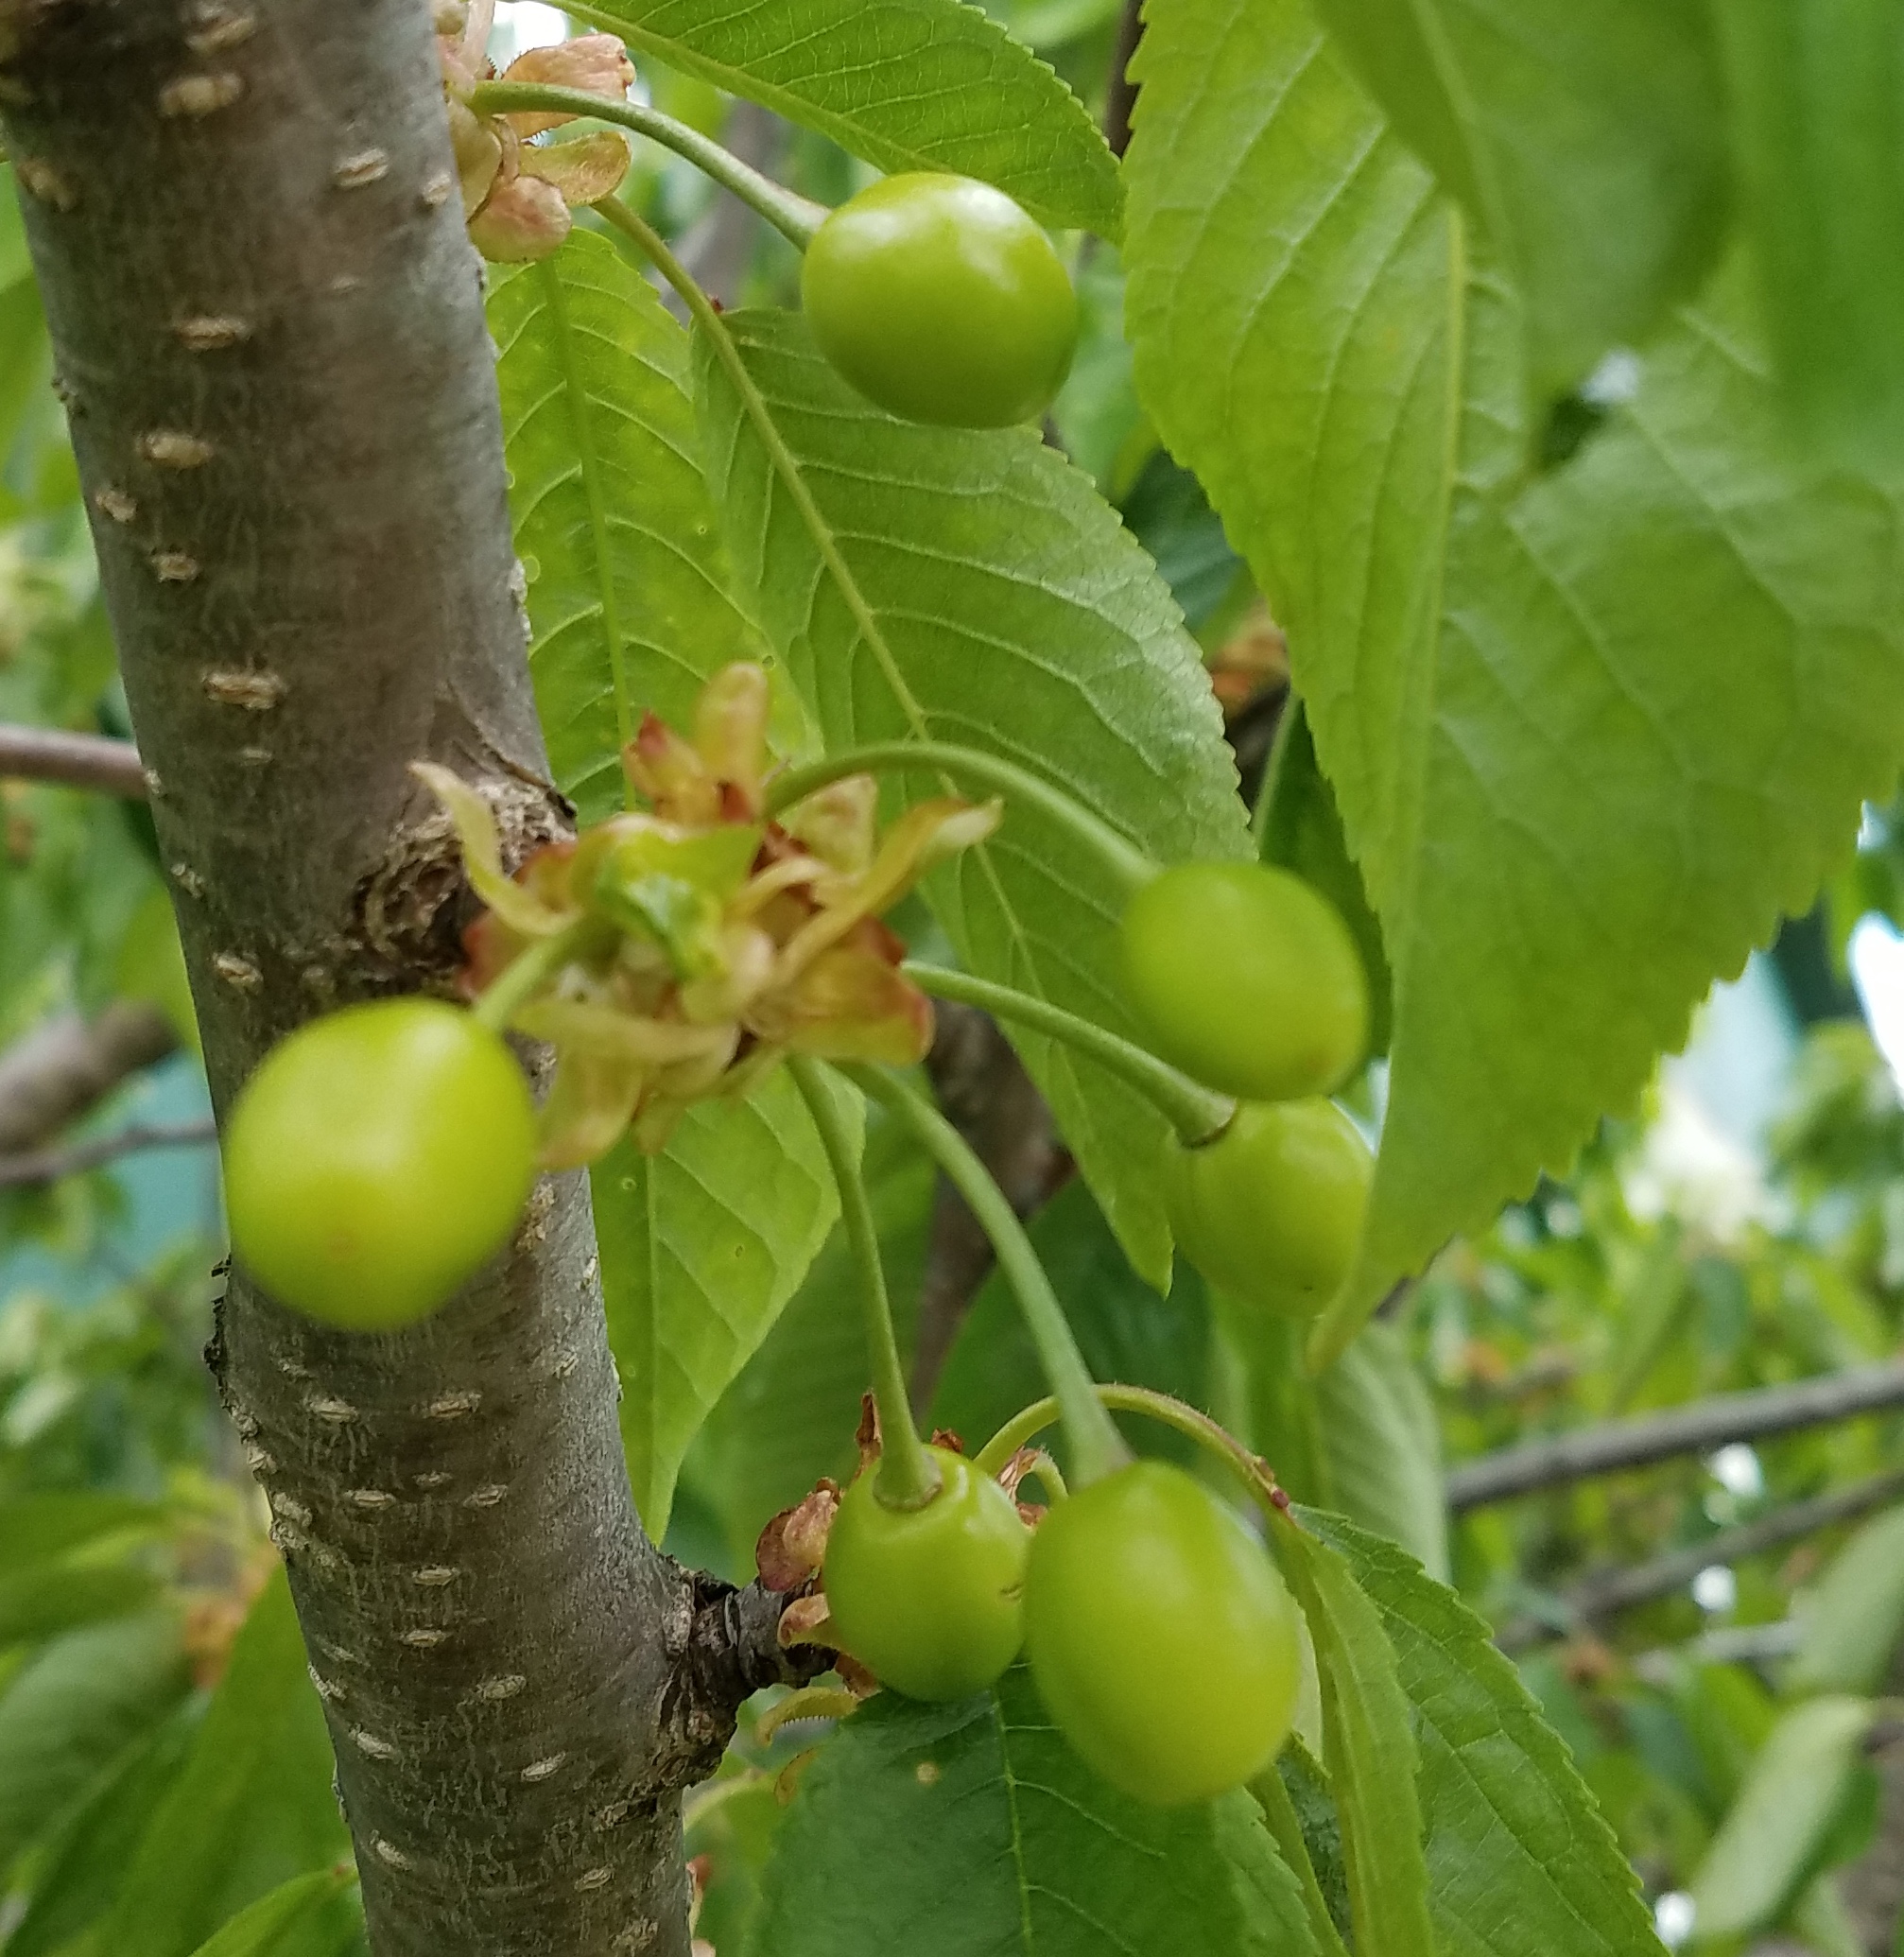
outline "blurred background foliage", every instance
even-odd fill
[[[1274,1335],[1237,1324],[1189,1273],[1160,1299],[1129,1271],[1084,1188],[1053,1163],[1031,1226],[1096,1373],[1178,1393],[1249,1433],[1299,1497],[1344,1509],[1402,1540],[1493,1622],[1602,1802],[1672,1943],[1694,1929],[1716,1950],[1787,1939],[1832,1957],[1904,1948],[1904,1732],[1887,1699],[1904,1607],[1904,1414],[1882,1411],[1708,1447],[1449,1515],[1443,1475],[1474,1458],[1555,1434],[1895,1360],[1904,1311],[1904,1103],[1880,1040],[1904,1052],[1904,809],[1871,812],[1859,851],[1820,904],[1708,1004],[1686,1057],[1667,1063],[1643,1106],[1606,1125],[1567,1183],[1545,1185],[1480,1238],[1459,1242],[1312,1388]],[[281,1882],[343,1858],[323,1734],[240,1437],[218,1413],[203,1366],[221,1244],[212,1152],[184,1146],[0,1185],[0,1953],[184,1953]],[[0,1055],[60,1017],[137,998],[165,1013],[182,1042],[53,1138],[56,1150],[130,1128],[188,1124],[206,1114],[153,831],[139,804],[12,780],[0,784]],[[128,732],[41,318],[9,185],[0,189],[0,720],[118,735]],[[1161,564],[1207,655],[1248,784],[1258,774],[1288,676],[1281,637],[1193,479],[1162,451],[1133,394],[1114,252],[1079,251],[1086,335],[1050,429]],[[865,1371],[844,1251],[833,1243],[703,1428],[684,1470],[669,1548],[740,1578],[763,1523],[823,1477],[850,1475]],[[734,1957],[786,1789],[824,1723],[767,1715],[689,1805],[706,1941]],[[673,157],[644,148],[627,190],[725,302],[793,301],[793,252]],[[1040,1387],[1009,1296],[985,1281],[961,1314],[934,1299],[921,1407],[974,1447]],[[943,1193],[917,1151],[874,1118],[867,1166],[905,1337],[946,1238]],[[839,149],[659,70],[643,77],[655,100],[811,196],[837,202],[865,173]],[[995,0],[995,11],[1099,105],[1122,14],[1117,0]],[[361,1931],[344,1879],[312,1887],[288,1953],[352,1951]],[[513,8],[504,27],[532,41],[561,27],[550,9]],[[1646,1593],[1599,1609],[1610,1578]],[[1379,1119],[1378,1066],[1359,1110]]]

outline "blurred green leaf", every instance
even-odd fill
[[[1246,1792],[1169,1810],[1142,1805],[1108,1788],[1072,1755],[1047,1720],[1023,1667],[1013,1670],[991,1693],[959,1704],[927,1706],[882,1692],[843,1725],[807,1766],[773,1847],[749,1947],[752,1957],[885,1957],[927,1950],[940,1957],[1313,1957],[1301,1896]]]
[[[1306,708],[1293,695],[1286,708],[1255,820],[1261,860],[1290,869],[1325,895],[1341,915],[1357,944],[1368,979],[1370,1003],[1369,1051],[1376,1056],[1388,1051],[1392,1016],[1392,980],[1380,928],[1347,847],[1334,794],[1318,763]]]
[[[317,1871],[292,1879],[251,1904],[199,1947],[194,1957],[343,1957],[356,1946],[361,1934],[361,1917],[355,1906],[355,1875],[349,1868]]]
[[[121,1754],[176,1706],[189,1685],[176,1613],[162,1610],[70,1632],[37,1651],[0,1693],[0,1872],[9,1868],[24,1848],[38,1840]]]
[[[1868,1694],[1880,1689],[1904,1626],[1904,1507],[1890,1510],[1861,1526],[1805,1595],[1801,1606],[1802,1639],[1783,1680],[1784,1689],[1794,1696],[1814,1693]]]
[[[1399,1545],[1440,1582],[1448,1578],[1447,1521],[1441,1469],[1439,1434],[1433,1411],[1398,1326],[1379,1322],[1370,1324],[1341,1357],[1312,1382],[1327,1481],[1326,1506]]]
[[[72,1565],[39,1565],[20,1575],[0,1579],[0,1646],[18,1641],[35,1641],[78,1626],[106,1619],[127,1616],[151,1602],[160,1589],[159,1579],[147,1570],[125,1564]]]
[[[976,6],[934,0],[754,0],[716,13],[691,0],[570,0],[570,15],[623,36],[632,49],[701,78],[822,133],[886,172],[951,171],[997,184],[1047,225],[1087,229],[1115,239],[1120,216],[1116,163],[1084,108],[1052,71]]]
[[[76,1935],[110,1911],[137,1845],[189,1755],[203,1704],[196,1694],[130,1745],[97,1777],[85,1799],[69,1812],[37,1855],[25,1913],[4,1947],[6,1957],[50,1957],[66,1952]]]
[[[776,1071],[743,1100],[713,1100],[690,1108],[663,1154],[644,1157],[627,1138],[593,1168],[592,1184],[610,1339],[622,1383],[619,1417],[637,1503],[650,1536],[664,1536],[682,1459],[703,1419],[764,1339],[827,1238],[838,1213],[838,1195],[818,1136],[791,1080]],[[851,1100],[854,1122],[862,1119],[857,1095],[836,1084]]]
[[[727,316],[758,400],[754,418],[704,346],[697,367],[713,487],[741,573],[831,746],[923,736],[979,747],[1046,775],[1160,858],[1239,855],[1247,846],[1233,769],[1206,677],[1161,580],[1083,478],[1028,429],[984,433],[928,428],[893,420],[859,400],[817,355],[797,318],[756,311]],[[1010,808],[999,834],[928,877],[925,893],[970,969],[1040,995],[1127,1034],[1133,1030],[1116,984],[1115,929],[1125,893],[1094,855],[1035,809]],[[1156,1180],[1165,1123],[1146,1100],[1047,1039],[1013,1036],[1135,1267],[1154,1284],[1168,1284],[1170,1241]],[[944,783],[927,774],[902,784],[909,800],[944,793]],[[783,477],[797,470],[806,509]]]
[[[1319,0],[1319,10],[1397,130],[1472,215],[1523,295],[1532,383],[1548,394],[1577,382],[1607,349],[1641,340],[1672,302],[1692,293],[1715,259],[1722,236],[1729,189],[1721,84],[1709,19],[1700,0]]]
[[[577,231],[556,256],[534,266],[496,268],[487,309],[495,340],[516,546],[529,578],[530,665],[555,778],[587,823],[621,808],[626,791],[619,753],[649,709],[678,728],[690,729],[701,682],[732,660],[760,658],[763,647],[730,597],[727,562],[701,471],[689,382],[689,341],[647,280],[606,237]]]
[[[1862,1759],[1862,1743],[1875,1716],[1870,1703],[1861,1698],[1825,1695],[1788,1710],[1755,1757],[1743,1785],[1690,1885],[1701,1940],[1751,1933],[1778,1920],[1814,1871]]]
[[[105,1493],[75,1492],[28,1496],[0,1501],[0,1581],[18,1574],[31,1565],[61,1558],[98,1537],[131,1533],[149,1533],[163,1524],[168,1513],[162,1504]]]
[[[1031,1220],[1030,1234],[1094,1377],[1153,1388],[1198,1406],[1206,1406],[1210,1396],[1211,1325],[1207,1294],[1200,1277],[1181,1259],[1171,1291],[1163,1298],[1133,1272],[1086,1186],[1074,1180]],[[958,1432],[974,1453],[1011,1417],[1049,1391],[1014,1293],[995,1269],[970,1307],[931,1404],[933,1424]],[[1197,1454],[1194,1445],[1153,1421],[1120,1415],[1126,1437],[1142,1451],[1189,1463]],[[1053,1439],[1062,1459],[1063,1437]]]
[[[1904,43],[1894,0],[1830,0],[1801,7],[1785,0],[1729,0],[1713,10],[1723,50],[1736,159],[1757,264],[1760,301],[1789,397],[1803,428],[1826,451],[1883,470],[1895,469],[1904,437],[1904,343],[1895,325],[1904,308]]]
[[[336,1863],[349,1855],[349,1841],[332,1791],[333,1757],[322,1710],[311,1682],[286,1581],[280,1568],[259,1594],[234,1644],[188,1759],[142,1840],[102,1935],[108,1949],[139,1951],[141,1957],[187,1957],[235,1913],[297,1875]]]

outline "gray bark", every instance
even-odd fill
[[[467,901],[452,838],[406,771],[421,755],[445,763],[488,793],[514,853],[563,829],[529,694],[480,270],[464,236],[424,0],[0,0],[0,93],[160,840],[169,865],[216,1106],[221,1114],[267,1046],[318,1010],[362,996],[442,985],[453,967]],[[686,1954],[686,1882],[679,1849],[679,1791],[712,1768],[744,1693],[780,1672],[776,1601],[696,1581],[648,1545],[633,1511],[618,1436],[585,1177],[544,1179],[512,1248],[434,1320],[396,1336],[341,1336],[282,1311],[234,1273],[211,1352],[222,1392],[271,1507],[326,1712],[378,1957],[519,1952]]]

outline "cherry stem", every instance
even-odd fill
[[[1295,1526],[1288,1513],[1287,1498],[1268,1465],[1207,1414],[1156,1390],[1117,1384],[1094,1384],[1092,1391],[1101,1407],[1146,1415],[1186,1435],[1224,1464],[1242,1483],[1272,1523]],[[1054,1396],[1030,1405],[1001,1428],[973,1460],[978,1472],[995,1476],[1010,1460],[1062,1415],[1069,1431],[1070,1409]]]
[[[610,123],[644,136],[680,155],[743,201],[803,251],[831,211],[772,181],[700,131],[647,105],[559,86],[497,80],[477,85],[467,97],[467,106],[479,116],[532,112],[567,114]]]
[[[845,777],[862,773],[937,771],[953,779],[999,793],[1047,817],[1097,858],[1126,895],[1159,875],[1159,865],[1066,791],[998,756],[959,745],[927,740],[901,740],[847,749],[775,774],[765,786],[767,814],[776,816],[807,796]]]
[[[855,1148],[838,1100],[813,1060],[796,1054],[787,1065],[819,1134],[839,1190],[842,1220],[857,1273],[882,1452],[874,1491],[882,1507],[913,1511],[928,1505],[943,1486],[940,1470],[919,1436],[911,1417],[873,1212]]]
[[[1227,1128],[1238,1108],[1234,1100],[1205,1088],[1139,1046],[1067,1010],[1010,986],[936,965],[909,961],[900,969],[926,994],[974,1006],[1061,1041],[1115,1074],[1148,1098],[1172,1124],[1186,1148],[1210,1143]]]
[[[536,941],[520,953],[474,1001],[470,1010],[476,1020],[498,1033],[505,1031],[513,1013],[538,993],[565,965],[580,954],[601,928],[595,919],[583,918],[548,937]]]
[[[984,1231],[1015,1294],[1046,1376],[1056,1391],[1051,1416],[1060,1413],[1070,1446],[1072,1476],[1079,1486],[1087,1485],[1131,1463],[1130,1451],[1105,1411],[1047,1275],[1018,1217],[988,1169],[952,1125],[923,1097],[890,1074],[864,1064],[845,1064],[839,1070],[905,1122],[964,1200]],[[1013,1450],[1008,1450],[986,1472],[995,1475]]]

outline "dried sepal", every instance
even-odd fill
[[[527,263],[545,259],[561,248],[573,225],[568,204],[555,185],[533,175],[517,174],[495,182],[482,207],[468,220],[470,241],[486,260],[496,263]]]
[[[602,130],[559,144],[523,148],[518,159],[521,174],[537,178],[552,185],[571,209],[597,202],[615,192],[628,173],[632,157],[625,139],[614,130]]]
[[[539,1114],[539,1161],[545,1169],[562,1169],[583,1166],[604,1155],[627,1131],[634,1113],[649,1070],[639,1062],[608,1058],[598,1054],[559,1050],[554,1082]]]
[[[611,34],[596,33],[524,51],[502,74],[506,82],[568,88],[616,101],[624,99],[637,74],[621,41]],[[519,112],[506,118],[526,138],[574,121],[574,115],[559,112]]]
[[[489,196],[502,168],[503,146],[495,130],[453,96],[447,104],[453,148],[465,219],[473,217]]]
[[[782,817],[782,826],[834,872],[856,877],[869,870],[876,850],[877,784],[872,775],[860,774],[841,778],[805,798]]]
[[[761,1581],[768,1588],[786,1595],[801,1589],[822,1567],[831,1525],[839,1507],[839,1490],[836,1482],[824,1477],[801,1502],[772,1517],[760,1533],[755,1549],[755,1564]]]

